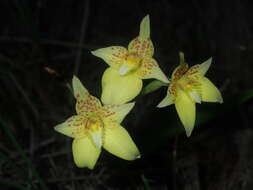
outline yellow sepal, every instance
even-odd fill
[[[72,148],[74,161],[77,166],[78,167],[82,168],[84,167],[88,167],[89,169],[93,169],[97,161],[101,151],[102,150],[98,148],[94,146],[94,145],[88,137],[83,137],[85,138],[75,139],[74,140],[72,144]]]
[[[83,122],[85,119],[84,117],[77,115],[73,116],[72,116],[69,118],[64,122],[55,126],[54,129],[58,132],[65,135],[70,137],[75,138],[76,134],[76,133],[78,130],[78,128],[82,127]]]
[[[150,22],[149,15],[148,15],[144,17],[141,22],[140,27],[139,37],[143,39],[146,39],[150,37]]]
[[[178,90],[177,95],[175,102],[175,106],[180,119],[183,124],[184,128],[185,128],[186,134],[188,137],[190,136],[194,127],[195,121],[195,111],[196,113],[195,107],[195,103],[192,99],[188,94],[181,90]]]
[[[128,160],[134,160],[141,157],[138,149],[132,139],[128,133],[124,128],[120,126],[115,126],[117,127],[109,127],[105,128],[104,138],[104,142],[103,146],[107,151],[116,156],[123,159]]]
[[[119,124],[121,123],[127,114],[131,111],[135,104],[136,103],[129,103],[127,104],[107,105],[103,106],[102,110],[103,110],[104,113],[103,118],[104,122],[113,122]]]
[[[130,101],[136,97],[140,92],[142,88],[142,80],[138,78],[135,74],[130,74],[122,76],[120,76],[116,70],[112,68],[109,68],[105,70],[105,71],[102,78],[102,90],[101,101],[105,104],[123,104]]]
[[[142,64],[140,68],[138,69],[137,73],[140,77],[142,79],[151,79],[151,78],[159,80],[165,83],[169,83],[169,81],[165,74],[162,71],[156,61],[152,58],[144,58],[142,62]]]
[[[124,61],[126,57],[128,52],[127,49],[121,46],[109,46],[111,47],[101,48],[99,49],[91,52],[93,55],[98,57],[102,59],[110,66],[114,68],[119,68],[119,67]]]
[[[216,102],[223,103],[223,99],[221,94],[218,88],[207,78],[206,77],[202,77],[200,81],[201,85],[201,97],[202,101],[209,102]]]

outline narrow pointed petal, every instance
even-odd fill
[[[69,118],[64,122],[55,126],[54,129],[58,132],[70,137],[74,138],[77,134],[78,136],[77,132],[80,130],[78,129],[83,127],[83,125],[85,118],[81,116],[77,115],[76,115],[74,116],[73,116]]]
[[[87,115],[101,108],[101,104],[99,100],[95,97],[89,94],[88,90],[83,86],[79,79],[75,76],[74,76],[72,81],[73,85],[74,95],[77,101],[76,104],[76,108],[77,114],[83,114]]]
[[[98,57],[102,59],[110,66],[115,68],[119,68],[119,67],[124,61],[126,57],[127,53],[127,49],[123,47],[119,46],[109,46],[111,47],[102,48],[91,52],[93,55]]]
[[[173,96],[169,94],[167,94],[164,98],[157,106],[159,108],[165,107],[170,105],[173,104],[175,99],[174,96]]]
[[[100,110],[103,110],[102,115],[103,113],[103,119],[109,124],[111,122],[113,122],[119,124],[122,122],[125,117],[130,111],[133,107],[134,107],[135,103],[127,103],[129,104],[124,104],[118,105],[120,104],[114,105],[106,105]]]
[[[212,61],[212,57],[210,58],[201,64],[200,67],[199,71],[202,76],[204,76],[208,70],[211,65]]]
[[[93,169],[99,157],[101,151],[102,150],[94,146],[90,139],[87,136],[86,138],[74,139],[73,143],[72,144],[72,148],[74,161],[77,166],[78,167],[82,168],[87,167],[90,169]]]
[[[201,64],[198,64],[193,66],[187,71],[186,75],[192,78],[199,80],[200,78],[201,77],[205,75],[209,68],[211,64],[212,60],[212,58],[209,58],[209,59]]]
[[[107,151],[116,156],[123,159],[128,160],[134,160],[141,157],[138,149],[132,139],[128,133],[123,127],[119,126],[116,127],[109,127],[105,128],[104,138],[104,142],[103,146]]]
[[[136,75],[131,73],[127,75],[121,76],[118,74],[117,70],[116,70],[112,68],[109,68],[105,70],[105,71],[102,78],[102,92],[101,99],[104,104],[123,104],[130,101],[136,97],[140,92],[142,88],[142,80],[137,77]]]
[[[137,72],[137,73],[141,79],[151,79],[149,78],[157,79],[165,83],[169,83],[169,81],[165,74],[164,74],[155,60],[151,58],[144,58],[141,66]]]
[[[216,102],[223,103],[223,99],[221,94],[219,90],[208,78],[204,77],[202,77],[200,81],[201,83],[202,101],[209,102]]]
[[[172,76],[171,80],[174,81],[178,80],[187,72],[188,68],[188,64],[184,63],[182,64],[181,64],[177,67],[175,68],[172,74]]]
[[[75,76],[73,76],[72,83],[75,97],[78,96],[77,99],[80,95],[81,96],[85,97],[89,95],[89,94],[88,90],[84,87],[79,79]]]
[[[150,22],[149,15],[148,15],[146,16],[145,16],[141,22],[140,27],[140,32],[139,34],[140,38],[146,39],[150,37]]]
[[[177,93],[177,97],[175,101],[175,106],[180,119],[183,124],[184,128],[185,128],[186,134],[188,137],[190,136],[194,127],[195,121],[195,102],[183,91],[179,90]]]

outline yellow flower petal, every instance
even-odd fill
[[[168,93],[164,98],[157,106],[159,108],[165,107],[170,105],[173,104],[175,99],[174,96],[173,96]]]
[[[126,48],[119,46],[109,46],[111,47],[102,48],[91,52],[93,55],[103,59],[108,65],[115,68],[119,68],[119,67],[124,61],[126,57],[128,52]]]
[[[201,83],[201,89],[202,101],[209,102],[216,102],[223,103],[223,99],[221,94],[219,90],[216,87],[208,78],[204,77],[202,77],[200,81]]]
[[[140,27],[139,37],[145,39],[149,38],[150,36],[150,22],[149,15],[145,16],[141,22]]]
[[[74,138],[77,134],[78,128],[82,127],[82,125],[85,119],[84,117],[78,115],[74,115],[76,116],[73,116],[69,118],[64,122],[54,127],[54,129],[58,132],[70,137]]]
[[[168,79],[159,67],[159,66],[155,60],[151,58],[147,58],[143,59],[141,67],[138,69],[137,73],[140,77],[142,79],[151,79],[149,78],[157,79],[166,83],[169,83],[169,81]]]
[[[116,156],[123,159],[128,160],[134,160],[141,157],[138,149],[132,139],[128,133],[123,127],[119,126],[116,127],[109,127],[105,128],[104,138],[104,142],[103,146],[107,151]]]
[[[180,119],[184,126],[186,133],[187,136],[189,137],[191,134],[194,127],[195,121],[195,103],[184,91],[180,90],[178,90],[177,95],[175,102],[175,106]]]
[[[107,121],[108,122],[114,122],[118,124],[122,122],[125,117],[130,111],[133,107],[134,107],[135,103],[127,103],[129,104],[113,105],[107,105],[103,106],[102,111],[103,109],[103,119]]]
[[[83,114],[87,115],[98,110],[100,107],[101,109],[101,104],[99,100],[95,97],[89,94],[88,90],[83,86],[79,79],[75,76],[74,76],[72,81],[73,85],[74,95],[77,100],[76,104],[76,108],[77,114]]]
[[[209,68],[211,64],[212,60],[212,58],[209,58],[209,59],[201,64],[198,64],[191,67],[186,73],[187,76],[199,80],[199,78],[205,75]]]
[[[141,58],[148,57],[152,57],[154,53],[154,49],[152,41],[148,38],[149,39],[145,39],[138,37],[137,37],[129,43],[128,48],[128,49],[130,53],[138,55]]]
[[[130,101],[136,97],[140,92],[142,88],[142,80],[138,78],[135,74],[131,73],[128,74],[123,76],[120,76],[116,70],[112,68],[109,68],[105,70],[105,71],[102,78],[102,94],[101,99],[104,104],[123,104]]]
[[[150,39],[150,22],[148,14],[142,21],[140,25],[140,29],[139,36],[130,42],[128,46],[128,51],[131,53],[136,54],[140,57],[142,58],[147,57],[152,57],[154,53],[154,49],[152,41]]]
[[[75,139],[74,140],[72,144],[72,148],[74,161],[77,166],[78,167],[82,168],[84,167],[88,167],[89,169],[93,169],[97,161],[101,151],[101,149],[95,147],[94,145],[88,137],[83,137],[85,138]]]
[[[174,81],[178,80],[187,72],[188,68],[188,64],[184,63],[182,64],[181,64],[177,67],[175,67],[177,68],[173,70],[175,71],[173,71],[171,80]]]
[[[200,63],[200,67],[199,71],[202,76],[204,76],[208,70],[211,65],[212,59],[212,57],[210,58],[201,64]]]

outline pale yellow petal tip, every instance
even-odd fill
[[[168,106],[168,104],[166,100],[162,100],[156,107],[161,108]]]
[[[54,130],[60,133],[59,129],[59,125],[56,125],[54,128]]]
[[[140,153],[136,155],[135,156],[133,160],[140,159],[141,158],[141,154]]]
[[[185,131],[186,132],[186,135],[187,137],[190,137],[193,131],[194,128],[194,124],[193,125],[191,124],[191,125],[188,124],[188,125],[184,125]],[[195,123],[195,122],[194,122]]]
[[[75,82],[79,82],[79,80],[77,76],[73,75],[72,82],[73,85],[74,83]]]
[[[211,65],[212,61],[212,57],[210,57],[210,58],[201,64],[200,74],[201,73],[202,75],[206,75],[205,74],[209,69]]]
[[[140,26],[140,32],[139,36],[142,38],[149,38],[150,36],[150,20],[149,15],[146,15],[142,20]]]
[[[72,132],[69,130],[67,130],[72,128],[68,128],[64,127],[64,124],[66,123],[61,123],[63,124],[59,124],[54,127],[54,130],[59,133],[67,136],[71,136],[71,134],[68,134]]]
[[[170,83],[169,79],[164,75],[163,79],[161,81],[168,84]]]
[[[189,138],[191,135],[192,131],[186,131],[186,136]]]
[[[159,69],[157,73],[157,77],[154,77],[157,79],[167,84],[170,83],[169,79],[167,77],[162,71],[162,70]]]
[[[191,125],[188,124],[188,125],[184,124],[185,132],[186,132],[186,135],[187,137],[190,137],[194,128],[194,124],[193,125],[191,124]],[[195,123],[195,122],[194,122]]]
[[[77,88],[79,86],[81,86],[79,85],[83,86],[80,80],[77,76],[73,75],[72,82],[73,89],[75,85]]]
[[[79,168],[87,168],[91,170],[93,170],[95,166],[96,162],[94,165],[91,165],[87,166],[89,165],[84,165],[77,163],[74,164]]]
[[[162,108],[170,105],[174,103],[174,102],[171,96],[167,95],[166,95],[162,101],[157,105],[158,108]]]
[[[91,54],[97,57],[102,58],[104,58],[102,57],[106,55],[109,54],[109,48],[107,47],[108,48],[104,47],[106,48],[102,48],[95,50],[91,51]]]
[[[150,22],[150,18],[148,13],[142,20],[141,24],[149,24]]]
[[[131,102],[126,104],[127,105],[129,110],[132,110],[135,105],[135,102]]]
[[[91,51],[91,54],[97,57],[100,57],[101,50],[99,49],[97,50]]]
[[[59,127],[60,129],[61,124],[59,124],[55,126],[54,129],[55,131],[59,132]]]
[[[134,154],[128,159],[126,160],[132,161],[138,159],[142,158],[141,157],[141,154],[139,152],[138,150],[138,152]]]
[[[222,104],[223,103],[223,99],[221,95],[218,97],[218,103]]]

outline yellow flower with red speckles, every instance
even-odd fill
[[[134,160],[141,157],[139,151],[129,134],[120,124],[124,118],[134,106],[134,103],[131,103],[119,105],[108,105],[102,106],[99,100],[95,97],[89,94],[86,88],[83,86],[78,78],[74,76],[73,79],[73,84],[74,94],[77,101],[76,108],[77,115],[72,116],[64,122],[56,126],[55,125],[55,130],[70,137],[74,138],[72,146],[73,155],[75,164],[79,167],[88,167],[89,169],[93,169],[101,152],[102,147],[114,155],[126,160]]]
[[[105,71],[102,78],[102,92],[101,99],[104,104],[122,104],[130,101],[137,96],[140,92],[142,88],[142,79],[148,79],[152,78],[160,80],[166,83],[170,82],[161,70],[158,65],[156,61],[152,57],[154,53],[154,48],[152,42],[150,38],[150,22],[148,14],[146,17],[144,17],[140,25],[140,31],[138,36],[130,42],[127,49],[123,47],[119,46],[112,46],[92,51],[92,54],[103,59],[110,67],[107,69]]]
[[[184,63],[184,56],[181,52],[181,61],[180,65],[176,68],[172,74],[171,82],[170,82],[166,97],[159,103],[158,107],[164,107],[173,104],[175,104],[176,109],[180,119],[184,126],[186,133],[188,137],[190,136],[194,127],[195,121],[195,103],[201,103],[201,101],[208,102],[217,102],[222,103],[223,101],[220,91],[216,87],[209,79],[204,76],[211,64],[212,59],[211,58],[204,62],[205,63],[195,65],[188,69],[188,64]]]

